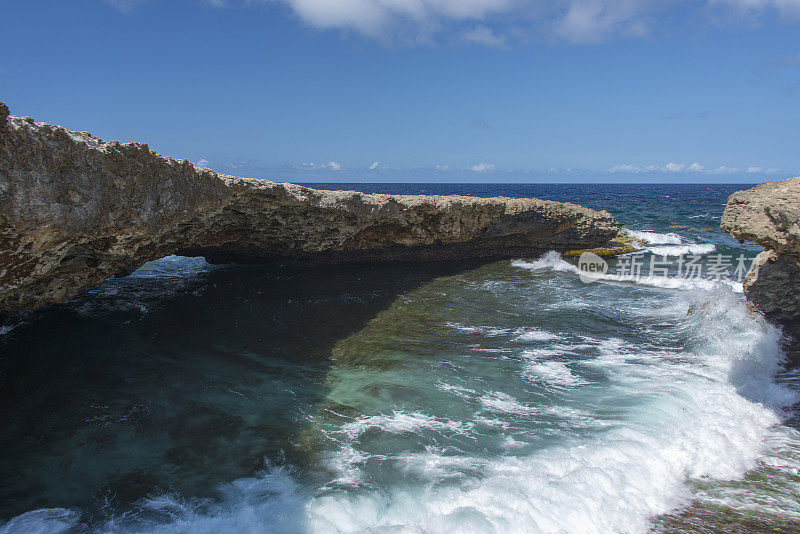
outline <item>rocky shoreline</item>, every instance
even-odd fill
[[[390,195],[316,190],[292,184],[228,176],[192,165],[189,161],[160,156],[143,143],[105,142],[91,135],[11,115],[6,105],[0,103],[0,310],[22,310],[62,301],[92,288],[110,276],[129,274],[145,263],[171,254],[202,256],[212,263],[296,260],[318,262],[385,261],[416,261],[516,257],[550,250],[567,251],[594,249],[609,255],[629,251],[619,224],[609,213],[570,204],[535,199],[487,198],[456,196]]]
[[[800,177],[774,182],[766,182],[747,190],[736,192],[729,197],[721,222],[722,229],[741,241],[753,241],[764,247],[765,251],[759,254],[744,281],[744,291],[750,304],[771,321],[782,326],[785,332],[792,341],[786,349],[792,363],[800,364],[800,350],[796,341],[800,338]]]
[[[0,102],[0,311],[29,309],[65,300],[94,287],[109,277],[129,274],[148,261],[169,255],[202,256],[212,263],[298,260],[316,262],[425,261],[516,257],[556,250],[572,256],[588,249],[605,256],[635,250],[618,222],[608,213],[571,204],[533,199],[448,196],[366,194],[353,191],[317,190],[297,185],[223,175],[181,160],[160,156],[143,143],[105,142],[85,132],[78,132],[14,115]],[[781,325],[790,337],[800,338],[800,177],[778,182],[768,182],[729,196],[720,228],[741,241],[751,240],[765,247],[743,283],[748,301],[769,320]],[[800,350],[790,350],[792,359],[800,362]]]

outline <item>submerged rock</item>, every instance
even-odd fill
[[[0,310],[26,309],[64,300],[94,286],[110,276],[129,274],[146,262],[171,254],[205,257],[210,263],[291,260],[326,262],[403,260],[420,261],[488,257],[514,257],[549,250],[565,251],[609,246],[607,254],[628,251],[618,239],[621,227],[611,215],[572,204],[533,199],[367,194],[350,191],[322,191],[296,185],[222,175],[182,160],[160,156],[143,143],[105,142],[93,135],[10,115],[6,106],[0,104]]]

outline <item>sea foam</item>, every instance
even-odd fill
[[[735,479],[756,466],[783,406],[797,400],[795,394],[771,380],[781,361],[777,330],[749,316],[738,298],[721,287],[714,292],[686,293],[683,307],[670,307],[674,320],[683,320],[692,342],[691,350],[675,360],[656,352],[644,357],[618,343],[601,344],[601,355],[593,362],[613,380],[605,398],[608,403],[641,403],[623,424],[607,425],[592,440],[568,439],[563,445],[520,456],[461,458],[461,462],[480,466],[481,477],[450,484],[434,479],[426,486],[397,488],[387,493],[337,493],[316,497],[307,507],[310,530],[322,532],[359,532],[373,529],[422,532],[647,532],[651,518],[687,502],[692,497],[686,479],[722,480]],[[482,395],[480,400],[489,417],[481,415],[480,423],[499,426],[510,416],[531,417],[541,410],[499,390]],[[436,449],[417,455],[417,460],[432,471],[453,474],[446,466],[452,459]],[[573,420],[580,415],[573,410],[562,415]],[[685,309],[703,309],[687,315]]]
[[[716,250],[716,245],[709,243],[685,243],[684,238],[676,233],[662,233],[646,231],[640,231],[625,229],[628,234],[644,243],[639,250],[662,256],[699,255],[708,254]]]
[[[592,274],[594,282],[614,282],[627,283],[658,288],[690,290],[697,289],[712,291],[716,285],[725,285],[739,294],[743,291],[741,282],[727,279],[714,280],[706,278],[682,278],[670,276],[642,276],[620,275],[612,273]],[[512,260],[511,265],[515,267],[532,271],[543,271],[568,272],[580,275],[581,271],[577,266],[564,260],[558,252],[550,251],[538,259],[530,261],[524,260]]]
[[[734,488],[691,493],[691,482],[703,480],[704,484],[741,479],[747,471],[764,464],[791,472],[800,437],[793,431],[778,426],[784,408],[799,400],[792,390],[772,380],[783,364],[778,331],[747,312],[740,297],[727,286],[711,284],[707,288],[679,285],[680,292],[663,292],[663,305],[630,307],[631,315],[638,324],[671,324],[670,336],[685,336],[685,345],[676,348],[654,328],[646,345],[615,337],[583,338],[573,346],[541,329],[457,326],[456,331],[531,345],[520,352],[518,372],[521,379],[534,380],[561,396],[565,402],[548,406],[498,388],[484,390],[438,381],[436,391],[476,405],[475,412],[460,420],[407,409],[369,415],[354,415],[338,427],[338,445],[320,456],[334,483],[315,490],[301,486],[292,470],[278,467],[220,486],[214,499],[186,499],[174,494],[155,495],[137,503],[136,511],[89,528],[105,532],[426,532],[643,533],[649,530],[652,518],[698,498],[710,503],[743,503],[756,513],[777,513],[792,503],[792,486],[772,500],[749,500]],[[65,531],[80,527],[80,514],[63,508],[29,511],[0,527],[0,533]],[[531,446],[518,431],[522,421],[553,417],[584,433],[566,433],[547,446]],[[387,440],[425,432],[433,436],[427,446],[380,455],[363,450],[362,441],[376,434]],[[458,448],[452,438],[469,441],[487,432],[500,433],[507,455],[493,455]],[[552,253],[532,262],[514,261],[515,267],[576,275],[578,268]],[[571,350],[582,352],[580,363],[604,378],[601,389],[576,373],[573,364],[554,359]],[[381,476],[399,473],[394,483],[380,487],[362,477],[366,464],[379,465]],[[614,413],[614,419],[600,419],[603,411]],[[575,301],[576,310],[592,304]]]

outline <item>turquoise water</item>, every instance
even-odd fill
[[[199,259],[167,257],[61,306],[2,317],[2,440],[0,532],[707,532],[746,524],[746,531],[796,528],[800,523],[800,436],[795,428],[798,374],[783,369],[780,333],[745,309],[738,280],[680,279],[674,264],[659,276],[631,279],[612,274],[586,284],[574,264],[550,252],[539,257],[492,262],[329,266],[288,265],[212,266]],[[357,186],[368,191],[534,196],[605,208],[643,239],[642,262],[666,254],[693,254],[707,267],[717,253],[750,259],[760,250],[752,244],[741,245],[717,229],[726,197],[738,186],[382,185]]]

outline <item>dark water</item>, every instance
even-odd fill
[[[0,390],[1,448],[0,531],[336,532],[341,531],[590,532],[705,531],[717,516],[756,529],[791,528],[799,519],[798,433],[787,424],[797,395],[797,376],[780,368],[779,334],[745,312],[735,280],[715,285],[713,280],[582,283],[570,263],[552,255],[516,261],[424,264],[210,266],[201,259],[166,258],[65,304],[0,318]],[[316,184],[320,187],[370,192],[526,196],[572,202],[612,212],[628,229],[647,233],[646,254],[698,254],[707,265],[713,252],[750,259],[760,250],[754,244],[741,245],[717,229],[726,198],[738,185],[602,185]]]
[[[462,265],[424,265],[316,266],[300,265],[211,267],[200,259],[175,259],[125,279],[108,280],[100,289],[67,304],[7,318],[8,332],[2,338],[2,388],[0,392],[3,461],[0,465],[2,514],[6,518],[37,507],[106,505],[105,499],[126,504],[156,490],[173,490],[189,494],[204,493],[216,484],[253,473],[264,466],[264,459],[295,452],[286,446],[299,429],[296,422],[325,397],[324,380],[333,343],[359,330],[373,316],[403,293],[436,277],[466,268]]]

